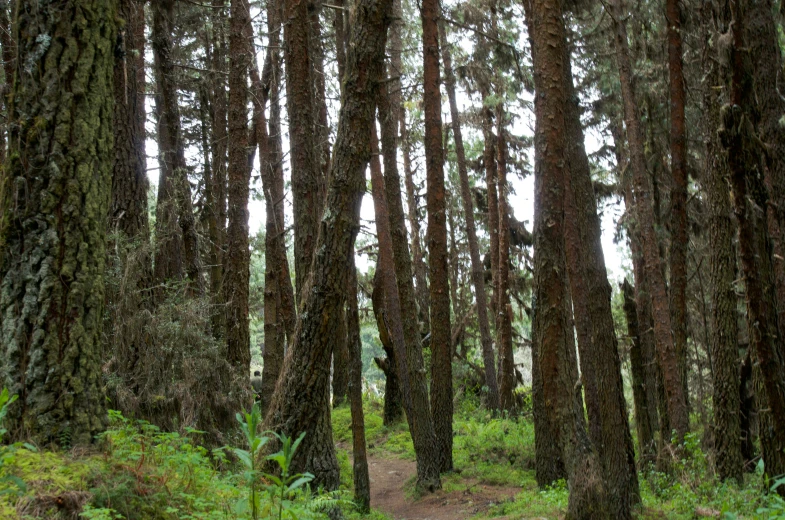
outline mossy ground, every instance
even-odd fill
[[[233,507],[247,495],[242,473],[228,458],[224,449],[209,450],[200,446],[198,431],[185,434],[164,433],[149,425],[114,416],[112,428],[92,451],[31,451],[20,446],[4,463],[0,476],[14,475],[26,483],[26,491],[19,491],[12,483],[0,480],[0,519],[20,518],[20,511],[27,511],[36,518],[58,518],[70,496],[75,504],[88,506],[83,519],[219,519],[238,518]],[[457,407],[455,419],[454,457],[456,472],[443,476],[444,493],[458,495],[479,484],[519,490],[515,496],[486,507],[472,518],[563,518],[569,492],[564,481],[544,490],[538,488],[534,476],[534,433],[530,418],[493,418],[469,398]],[[726,518],[785,518],[785,502],[764,493],[760,475],[750,474],[743,488],[717,483],[695,436],[688,437],[685,449],[689,459],[675,464],[672,477],[652,472],[641,474],[642,509],[637,513],[641,519],[690,519],[711,514]],[[381,421],[382,403],[370,397],[365,404],[367,441],[371,458],[414,460],[414,452],[405,422],[386,428]],[[345,498],[352,488],[350,412],[346,406],[333,410],[333,422]],[[412,474],[404,485],[407,501],[416,501]],[[383,512],[375,510],[366,518],[370,520],[391,519]],[[346,506],[346,518],[357,519],[361,516]],[[310,518],[324,517],[317,511],[312,511]]]

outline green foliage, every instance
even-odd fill
[[[5,495],[11,495],[20,496],[26,492],[27,487],[23,480],[17,476],[8,472],[5,468],[13,464],[17,456],[17,452],[20,446],[35,452],[35,447],[28,444],[19,443],[15,443],[10,445],[0,445],[0,496]],[[8,407],[17,400],[18,396],[10,394],[7,388],[3,388],[2,392],[0,392],[0,442],[5,437],[7,430],[4,426],[5,418],[8,412]]]

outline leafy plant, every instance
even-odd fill
[[[0,491],[0,495],[11,494],[21,495],[25,493],[27,489],[26,485],[23,480],[14,475],[6,474],[5,468],[13,462],[16,456],[17,451],[21,446],[35,452],[35,447],[26,443],[15,443],[10,445],[0,445],[0,484],[4,485]],[[10,394],[7,388],[3,388],[2,392],[0,392],[0,442],[5,437],[7,430],[4,425],[9,406],[17,400],[18,396]]]
[[[261,413],[259,403],[255,402],[250,413],[237,413],[236,416],[249,447],[248,450],[233,448],[235,454],[244,466],[246,470],[244,476],[249,483],[250,491],[247,502],[241,501],[238,508],[238,512],[245,513],[249,511],[254,520],[258,520],[261,507],[260,496],[257,492],[258,481],[260,475],[256,462],[259,452],[269,440],[269,437],[260,436],[257,431],[261,420]]]

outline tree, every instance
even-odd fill
[[[490,409],[495,410],[499,409],[499,390],[496,378],[495,359],[493,344],[487,310],[487,301],[485,289],[484,268],[480,256],[474,217],[474,208],[469,181],[464,147],[455,89],[455,78],[452,68],[452,60],[447,41],[443,20],[439,24],[442,55],[445,73],[445,83],[449,101],[460,182],[461,198],[465,217],[466,231],[470,254],[472,283],[475,291],[477,316],[478,320],[485,374],[485,382],[488,388],[488,405]]]
[[[387,25],[391,12],[391,0],[363,0],[356,8],[347,55],[344,93],[333,157],[326,207],[316,247],[311,278],[298,320],[295,338],[285,357],[282,373],[265,420],[266,428],[292,436],[305,432],[305,437],[293,461],[292,471],[308,470],[315,475],[314,483],[335,490],[339,484],[339,471],[332,438],[329,401],[329,366],[334,347],[334,338],[330,332],[336,328],[336,323],[346,299],[346,276],[359,223],[360,204],[365,185],[363,173],[370,158],[370,140],[375,100],[374,91],[382,77]]]
[[[536,95],[535,108],[537,123],[535,138],[535,229],[534,286],[532,335],[533,349],[537,349],[537,368],[547,409],[545,414],[559,445],[570,486],[568,518],[611,518],[600,464],[585,431],[570,313],[569,289],[566,276],[564,207],[566,203],[563,165],[568,161],[565,107],[568,102],[563,60],[566,55],[566,37],[559,0],[535,0],[530,4],[525,4],[527,21],[531,41]]]
[[[37,2],[19,1],[16,28],[18,49],[17,76],[12,95],[9,158],[2,176],[2,218],[0,222],[0,307],[3,385],[20,398],[11,411],[14,434],[44,444],[68,441],[73,444],[89,444],[106,423],[105,405],[101,384],[101,336],[104,305],[104,271],[106,259],[107,216],[111,195],[113,155],[113,80],[117,14],[116,3],[94,0],[77,0],[68,4],[44,4]]]
[[[643,294],[644,298],[650,298],[657,355],[663,376],[670,427],[674,429],[680,439],[689,431],[689,420],[686,397],[680,376],[678,357],[673,341],[666,286],[660,262],[658,239],[654,227],[656,221],[652,204],[652,193],[651,182],[646,170],[643,138],[632,76],[624,11],[621,0],[614,0],[610,6],[614,43],[618,65],[631,167],[633,176],[634,213],[639,232],[648,291]]]

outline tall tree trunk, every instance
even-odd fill
[[[768,406],[759,406],[759,427],[763,454],[767,475],[781,475],[785,470],[785,372],[777,321],[777,302],[771,251],[765,213],[767,194],[763,181],[765,152],[754,125],[756,110],[752,70],[752,59],[746,47],[749,42],[745,39],[746,15],[749,2],[732,4],[733,19],[729,24],[732,36],[732,74],[729,105],[724,105],[720,112],[720,139],[728,154],[733,205],[739,227],[739,250],[746,291],[750,344],[756,357],[753,362],[759,402]]]
[[[346,319],[347,321],[346,309],[341,309],[337,329],[335,330],[336,344],[333,355],[332,402],[333,407],[337,407],[344,403],[348,394],[349,376],[349,360],[347,328]]]
[[[377,104],[381,126],[385,190],[392,243],[395,274],[400,301],[405,345],[405,360],[398,360],[398,367],[406,367],[407,373],[399,372],[399,377],[410,394],[412,407],[406,410],[417,458],[417,484],[420,489],[431,491],[440,488],[439,469],[439,453],[435,447],[436,439],[428,399],[428,391],[417,314],[417,308],[412,272],[412,258],[409,253],[399,174],[397,167],[397,149],[395,136],[396,116],[392,109],[389,93],[390,83],[386,82],[377,89]]]
[[[687,225],[687,202],[688,188],[685,109],[686,97],[682,58],[682,30],[680,18],[680,0],[666,0],[666,11],[670,105],[670,143],[671,173],[673,180],[671,192],[671,219],[670,226],[671,234],[670,257],[670,304],[673,332],[673,341],[678,363],[679,374],[685,397],[688,397],[687,336],[687,306],[686,301],[687,279],[687,251],[689,239]]]
[[[325,192],[327,187],[330,164],[330,146],[329,137],[330,133],[326,95],[326,85],[324,69],[324,61],[325,53],[320,16],[322,9],[322,0],[309,0],[309,14],[310,30],[309,34],[310,48],[310,55],[312,63],[311,75],[314,109],[314,140],[316,164],[319,171],[319,186],[320,194],[319,203],[323,204]]]
[[[349,259],[347,304],[346,309],[347,337],[349,356],[349,375],[348,392],[351,408],[351,418],[353,449],[353,465],[354,499],[359,511],[364,514],[370,512],[370,483],[367,459],[362,392],[362,347],[357,296],[357,277],[353,251]]]
[[[567,103],[564,113],[568,142],[572,143],[567,154],[568,168],[564,175],[565,185],[565,248],[579,352],[584,393],[589,422],[589,434],[603,467],[612,518],[632,518],[632,507],[640,502],[640,498],[632,439],[630,432],[611,303],[612,291],[608,280],[601,240],[602,233],[592,181],[589,161],[585,151],[578,96],[574,88],[569,51],[565,43],[563,64]]]
[[[442,146],[441,97],[440,91],[439,64],[438,19],[440,13],[438,0],[423,0],[421,14],[423,37],[423,49],[424,85],[423,104],[425,123],[425,156],[427,180],[427,228],[431,333],[430,343],[431,351],[431,409],[436,434],[438,455],[441,459],[440,466],[442,472],[452,471],[452,425],[453,405],[451,340],[445,186],[443,166],[444,154]]]
[[[566,272],[564,228],[565,189],[564,165],[569,159],[567,151],[567,128],[564,110],[568,100],[563,63],[566,41],[560,3],[556,0],[535,0],[526,6],[529,31],[531,35],[536,97],[535,110],[537,125],[535,140],[535,231],[534,286],[532,337],[538,356],[538,363],[549,420],[558,440],[568,476],[570,491],[567,514],[569,518],[610,518],[600,464],[585,430],[570,312],[570,300]]]
[[[299,304],[302,299],[302,291],[311,267],[316,244],[323,199],[322,175],[316,153],[316,139],[314,135],[316,119],[311,71],[313,65],[310,40],[311,29],[308,12],[309,1],[301,0],[284,0],[284,58],[286,69],[287,108],[289,116],[289,126],[294,224],[294,251],[296,300]]]
[[[771,197],[767,202],[768,227],[772,245],[774,273],[777,291],[779,334],[785,337],[785,200],[782,195],[785,191],[785,130],[779,122],[785,110],[785,101],[780,93],[783,78],[781,49],[779,43],[778,24],[774,17],[774,10],[771,0],[756,0],[749,3],[749,16],[746,29],[750,55],[756,57],[753,61],[753,73],[756,95],[760,113],[760,139],[769,146],[765,158],[765,182]]]
[[[625,18],[625,11],[622,7],[622,0],[614,0],[611,5],[614,40],[618,64],[624,110],[624,116],[630,154],[630,165],[633,173],[635,213],[639,229],[648,290],[644,297],[650,296],[656,349],[663,376],[670,425],[680,440],[689,430],[689,419],[686,396],[680,375],[678,355],[674,346],[666,286],[660,260],[658,239],[654,227],[655,218],[651,200],[651,181],[647,174],[644,154],[643,139],[632,77]]]
[[[649,405],[646,389],[646,369],[642,353],[641,334],[637,314],[637,308],[634,289],[626,278],[621,285],[624,301],[623,303],[628,333],[631,340],[630,358],[632,386],[635,410],[636,427],[638,435],[641,465],[646,466],[656,460],[656,445],[654,437],[655,427],[651,421],[651,416],[648,409]]]
[[[5,118],[6,122],[0,125],[0,164],[5,164],[6,156],[6,134],[8,130],[7,125],[9,110],[9,99],[13,86],[15,70],[15,62],[17,49],[13,38],[14,30],[12,27],[9,16],[9,10],[14,11],[17,3],[9,0],[0,0],[0,44],[3,63],[4,83],[0,92],[0,105],[6,108]]]
[[[145,139],[144,121],[145,117],[144,97],[138,94],[144,91],[144,61],[137,56],[144,56],[144,39],[139,39],[139,33],[144,34],[144,10],[143,3],[137,0],[120,0],[118,4],[118,15],[127,22],[123,34],[123,58],[115,60],[114,73],[114,89],[115,101],[114,124],[115,146],[112,194],[110,214],[112,226],[123,233],[125,237],[138,240],[143,243],[149,240],[149,227],[147,205],[148,180],[146,170]]]
[[[488,388],[488,407],[492,410],[498,410],[500,406],[499,390],[496,378],[495,358],[488,315],[484,276],[484,269],[480,255],[474,218],[474,209],[470,187],[456,95],[455,77],[452,68],[452,60],[447,41],[443,20],[439,26],[445,74],[445,84],[449,100],[460,184],[461,196],[465,218],[466,231],[471,263],[471,275],[476,297],[476,307],[485,373],[485,382]]]
[[[707,117],[706,164],[704,185],[708,206],[708,219],[710,251],[711,330],[709,350],[712,359],[715,467],[720,480],[735,479],[739,484],[743,484],[743,471],[741,413],[737,311],[737,299],[734,288],[736,276],[736,250],[733,242],[734,228],[728,182],[728,161],[715,130],[720,127],[720,109],[722,96],[716,92],[716,86],[723,84],[723,72],[715,59],[707,54],[712,50],[709,45],[710,32],[706,30],[706,42],[704,57],[709,66],[703,94],[703,110]],[[705,25],[709,27],[715,18],[710,6],[702,11]]]
[[[329,400],[329,366],[335,343],[332,333],[346,300],[346,274],[351,265],[354,241],[359,228],[360,205],[365,186],[363,173],[370,158],[370,140],[375,102],[374,92],[382,77],[387,26],[391,13],[391,0],[363,0],[357,6],[349,45],[347,49],[347,67],[344,79],[346,89],[342,104],[331,170],[331,181],[327,196],[327,207],[315,247],[314,265],[299,317],[294,341],[286,355],[282,372],[265,421],[266,428],[292,436],[305,432],[305,437],[293,461],[292,471],[309,471],[315,475],[314,484],[333,490],[339,486],[339,470],[333,444]]]
[[[513,393],[516,381],[515,376],[515,368],[512,341],[512,311],[509,292],[509,272],[510,268],[509,243],[510,238],[509,215],[506,192],[507,188],[506,169],[507,143],[505,135],[505,115],[503,104],[500,103],[497,110],[497,169],[498,179],[498,244],[499,254],[497,266],[498,279],[496,286],[496,320],[497,344],[499,351],[499,372],[500,406],[507,411],[513,411],[515,407],[515,402]]]
[[[12,94],[9,161],[5,165],[0,188],[3,199],[0,223],[0,317],[0,344],[2,348],[2,385],[20,397],[9,413],[12,436],[29,439],[42,445],[68,440],[72,444],[89,444],[106,425],[105,401],[101,384],[101,339],[104,305],[104,274],[106,258],[107,216],[111,198],[113,151],[113,71],[117,16],[116,3],[102,0],[76,0],[67,4],[19,1],[15,35],[18,46],[17,77]],[[57,34],[45,48],[40,43]]]
[[[231,0],[229,48],[230,61],[229,86],[229,126],[228,211],[227,246],[225,261],[226,270],[223,282],[224,299],[226,306],[227,359],[239,374],[250,374],[249,288],[250,270],[248,198],[250,193],[250,173],[251,169],[247,107],[248,102],[247,87],[250,60],[255,60],[255,54],[248,0]]]
[[[498,277],[499,243],[499,217],[498,204],[496,150],[497,140],[493,133],[493,112],[488,108],[483,108],[483,116],[482,127],[484,142],[484,150],[483,157],[486,174],[488,213],[488,229],[490,241],[490,259],[493,294],[491,300],[491,312],[497,312]],[[488,93],[482,93],[483,99],[487,97]]]
[[[157,245],[155,263],[155,274],[159,282],[181,278],[184,273],[187,277],[190,293],[201,294],[203,290],[198,240],[193,212],[182,133],[174,64],[172,59],[174,25],[175,21],[174,0],[162,0],[153,4],[152,45],[157,88],[158,138],[160,170],[156,228]]]
[[[374,358],[375,363],[384,374],[385,380],[383,411],[383,424],[388,427],[398,423],[404,417],[403,401],[401,383],[398,376],[398,362],[386,316],[386,300],[383,277],[384,269],[382,269],[378,259],[373,284],[372,305],[381,344],[387,358]]]

